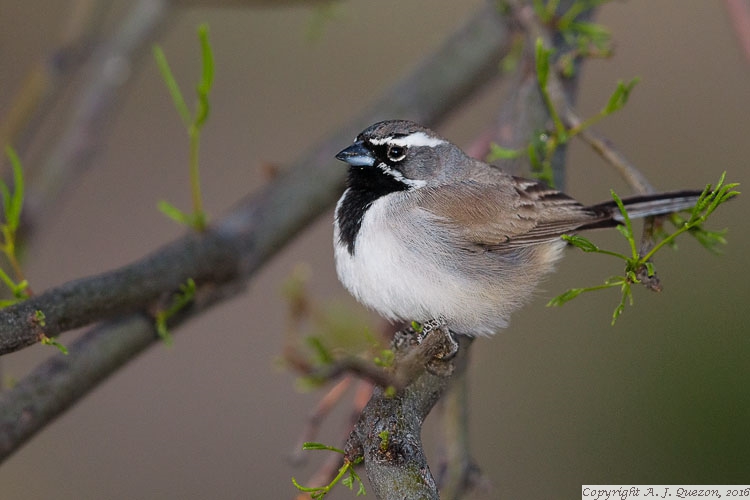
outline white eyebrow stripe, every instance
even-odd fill
[[[392,137],[388,137],[380,139],[370,139],[369,142],[374,145],[378,145],[389,144],[404,147],[435,147],[446,143],[446,141],[436,137],[432,137],[423,132],[416,132],[403,137],[396,138]]]
[[[423,180],[410,179],[403,176],[403,174],[399,171],[391,168],[384,163],[380,163],[376,166],[389,175],[390,175],[401,182],[414,189],[417,189],[426,186],[427,182]]]

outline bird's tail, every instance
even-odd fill
[[[694,207],[703,191],[696,190],[680,191],[630,197],[622,200],[628,214],[629,218],[639,218],[657,215],[663,215],[689,209]],[[581,227],[581,229],[588,229],[612,226],[624,223],[624,218],[616,204],[613,200],[588,207],[589,210],[599,215],[601,219],[588,225]]]

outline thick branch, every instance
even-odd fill
[[[110,375],[152,344],[156,339],[154,321],[145,314],[135,314],[112,320],[90,330],[69,346],[67,356],[55,355],[39,365],[27,376],[10,390],[0,394],[0,461],[6,458],[32,436]],[[237,294],[240,290],[230,284],[222,288],[206,289],[197,294],[193,303],[170,320],[170,327],[174,327],[220,301]]]
[[[394,349],[396,354],[395,370],[410,373],[412,382],[393,396],[381,387],[377,387],[350,436],[346,446],[347,456],[351,461],[363,456],[365,469],[376,496],[379,500],[414,499],[439,499],[437,485],[427,463],[421,439],[421,429],[423,421],[448,387],[457,366],[466,367],[460,360],[467,355],[470,339],[466,337],[461,338],[461,345],[455,357],[449,360],[443,359],[455,349],[448,334],[442,330],[433,330],[420,345],[404,341]]]
[[[41,364],[10,390],[0,394],[0,460],[6,458],[32,436],[108,376],[151,344],[155,338],[153,322],[144,315],[133,315],[118,321],[104,324],[88,332],[68,347],[69,356],[56,355]]]

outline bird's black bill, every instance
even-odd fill
[[[371,151],[360,141],[358,141],[338,153],[335,157],[339,160],[347,163],[353,166],[372,166],[375,162],[375,157]]]

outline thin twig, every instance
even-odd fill
[[[112,36],[100,44],[92,53],[83,71],[87,77],[84,84],[74,98],[68,121],[61,134],[50,147],[39,169],[30,176],[30,188],[28,192],[25,217],[35,221],[37,213],[56,201],[63,192],[90,167],[96,148],[103,144],[104,134],[109,130],[107,117],[114,112],[117,98],[136,65],[148,51],[144,50],[164,25],[170,5],[169,0],[137,0],[132,6]]]
[[[641,194],[647,194],[656,192],[656,190],[641,171],[625,157],[623,153],[618,150],[611,141],[589,126],[577,135],[598,153],[614,167],[620,175],[635,192]],[[580,123],[580,120],[571,109],[567,108],[563,114],[563,119],[568,127],[573,127]]]
[[[101,19],[109,7],[108,2],[92,0],[75,0],[72,4],[55,46],[36,62],[24,79],[23,83],[11,101],[7,114],[0,120],[0,145],[13,144],[15,149],[23,156],[26,144],[31,139],[32,133],[54,108],[70,76],[80,69],[90,53],[93,40],[103,24]]]
[[[320,400],[312,412],[307,418],[307,422],[304,428],[291,456],[292,463],[300,463],[307,455],[303,453],[303,443],[316,440],[321,424],[341,399],[343,395],[350,386],[353,380],[353,376],[345,376],[334,385]],[[306,484],[312,484],[309,480]]]

